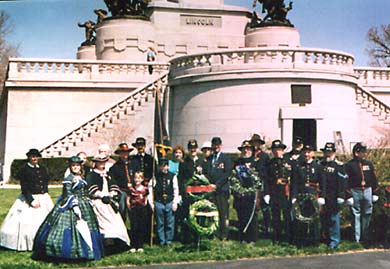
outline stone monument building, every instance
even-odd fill
[[[145,136],[151,148],[153,143],[154,103],[158,89],[164,105],[163,117],[168,126],[172,144],[185,144],[192,137],[202,143],[214,136],[222,136],[225,151],[234,152],[240,143],[254,133],[259,133],[268,141],[279,138],[288,146],[297,134],[317,149],[327,141],[336,141],[341,152],[349,152],[355,142],[364,141],[373,146],[377,145],[388,130],[390,122],[390,69],[354,66],[354,56],[344,52],[318,48],[305,48],[300,41],[299,29],[291,24],[284,15],[273,20],[255,21],[251,10],[240,7],[225,5],[223,0],[155,0],[142,10],[114,10],[94,26],[93,42],[84,42],[77,50],[77,60],[10,58],[5,90],[1,99],[1,112],[0,155],[3,159],[5,180],[10,176],[9,168],[13,160],[23,158],[27,148],[35,147],[41,149],[44,157],[70,156],[80,151],[94,156],[98,143],[108,143],[113,147],[122,141],[133,142],[137,136]],[[155,61],[147,62],[147,53],[152,49],[155,53]]]

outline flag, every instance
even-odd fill
[[[156,86],[155,104],[154,130],[154,138],[155,152],[154,156],[157,162],[161,157],[165,157],[169,151],[173,150],[172,149],[170,142],[170,138],[168,134],[167,128],[163,118],[161,96],[160,90]]]

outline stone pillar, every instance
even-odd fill
[[[266,27],[249,28],[245,37],[245,47],[300,47],[300,37],[299,32],[296,28],[283,26],[269,26]]]
[[[89,45],[87,46],[82,46],[78,47],[77,54],[77,59],[82,60],[96,60],[96,56],[95,52],[96,50],[95,45]]]

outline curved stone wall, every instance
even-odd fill
[[[356,105],[355,89],[358,82],[353,71],[353,57],[347,54],[329,50],[268,48],[266,49],[246,49],[194,55],[177,58],[171,61],[170,128],[174,143],[185,144],[188,139],[196,137],[202,142],[218,135],[224,139],[225,150],[234,152],[243,139],[249,138],[252,133],[261,133],[269,141],[280,138],[287,144],[291,144],[294,119],[315,119],[317,129],[316,146],[321,147],[325,142],[334,140],[334,131],[340,131],[347,149],[349,144],[358,141],[361,135],[358,130],[360,125],[359,112],[360,107]],[[312,102],[306,105],[292,104],[291,95],[291,85],[310,85]]]

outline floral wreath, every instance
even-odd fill
[[[229,180],[230,180],[230,187],[233,193],[233,194],[237,194],[241,196],[251,195],[257,192],[257,191],[261,186],[261,182],[257,172],[252,168],[247,167],[249,166],[243,165],[239,166],[233,170],[232,175]],[[253,182],[253,186],[249,187],[243,187],[241,183],[243,178],[248,178],[248,177],[252,178]]]
[[[213,203],[206,199],[204,199],[195,202],[189,206],[189,214],[188,223],[190,227],[194,230],[200,235],[212,235],[218,229],[219,221],[219,215],[216,207]],[[198,217],[205,217],[207,221],[202,226],[198,221]]]
[[[210,182],[207,177],[202,174],[201,175],[197,174],[194,174],[186,183],[185,185],[186,189],[190,186],[206,186],[210,185]],[[186,194],[189,195],[187,196],[193,200],[191,201],[196,201],[205,199],[209,198],[211,193],[208,189],[208,191],[197,192],[196,194],[190,191],[186,191]]]
[[[309,224],[318,221],[320,218],[320,209],[316,198],[315,195],[307,193],[302,193],[304,194],[298,194],[296,198],[297,200],[293,203],[292,207],[292,211],[295,218],[296,219],[301,222]],[[309,201],[313,204],[314,212],[310,215],[312,216],[305,216],[302,214],[301,205],[308,201]]]

